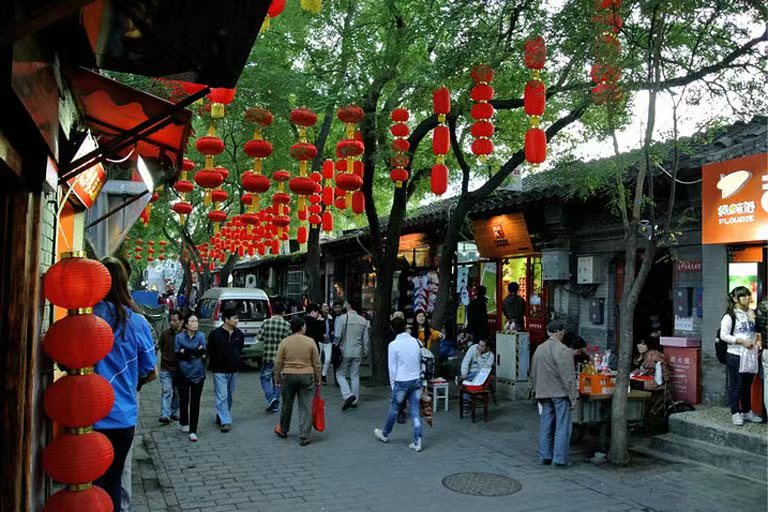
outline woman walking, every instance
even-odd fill
[[[175,350],[179,368],[178,383],[178,388],[180,403],[180,422],[182,432],[189,433],[189,439],[193,442],[198,442],[197,429],[199,416],[201,396],[206,375],[203,360],[206,348],[206,341],[204,335],[198,331],[198,319],[196,315],[190,313],[185,320],[182,330],[175,338]]]
[[[128,291],[128,276],[122,262],[111,256],[101,260],[109,272],[112,280],[111,289],[102,302],[95,305],[94,314],[105,320],[111,327],[114,333],[114,343],[109,353],[95,364],[95,372],[109,381],[113,388],[115,400],[110,414],[94,425],[94,429],[107,437],[113,446],[114,458],[106,473],[94,483],[105,490],[111,497],[114,510],[121,510],[121,480],[126,458],[132,444],[138,413],[137,388],[156,377],[156,359],[150,325],[140,314]]]
[[[742,285],[733,289],[729,295],[729,302],[724,315],[721,320],[720,331],[720,339],[728,344],[727,355],[728,389],[728,400],[734,425],[741,426],[746,421],[758,423],[762,422],[762,418],[751,411],[751,386],[758,369],[757,360],[757,354],[761,347],[761,340],[756,336],[755,321],[755,312],[749,308],[751,293],[749,289]]]

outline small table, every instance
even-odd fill
[[[444,410],[448,412],[449,406],[449,385],[447,381],[444,382],[428,383],[428,390],[431,389],[433,400],[433,406],[435,411],[437,411],[439,404],[439,400],[444,400]]]

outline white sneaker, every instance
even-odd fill
[[[189,426],[187,425],[183,425],[181,428],[181,432],[186,433],[190,432],[189,431]]]
[[[409,444],[409,448],[414,450],[417,452],[421,452],[422,450],[422,444],[421,440],[416,441],[418,442],[413,442]]]
[[[754,413],[755,412],[751,411],[743,415],[743,420],[755,423],[762,423],[762,418]]]
[[[733,424],[737,426],[741,426],[744,425],[744,418],[742,414],[743,413],[734,413],[732,416],[732,420]]]
[[[198,440],[198,436],[194,433],[190,433],[189,436],[189,440],[192,442],[197,442]]]
[[[388,442],[388,436],[384,435],[382,430],[378,428],[374,430],[374,434],[381,442],[386,443]]]

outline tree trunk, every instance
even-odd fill
[[[321,278],[321,254],[319,241],[320,235],[320,227],[310,229],[307,247],[307,257],[304,271],[305,283],[308,289],[308,295],[311,302],[319,304],[324,303],[323,284]]]
[[[231,274],[238,259],[237,254],[230,254],[225,264],[221,269],[220,274],[220,282],[222,287],[228,287],[228,281]]]
[[[447,309],[450,302],[453,279],[453,262],[461,235],[461,230],[466,214],[467,202],[461,197],[449,219],[448,226],[444,236],[438,273],[439,283],[436,302],[432,316],[431,325],[436,329],[442,329],[452,313]]]

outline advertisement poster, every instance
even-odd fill
[[[751,291],[751,299],[750,308],[755,309],[757,304],[756,302],[758,295],[758,263],[729,263],[728,268],[728,291],[732,290],[738,286],[743,286],[747,288]]]
[[[496,301],[496,283],[497,275],[495,262],[491,263],[483,263],[482,268],[481,281],[482,285],[486,287],[488,300],[487,303],[487,310],[489,314],[495,313],[497,308]]]

